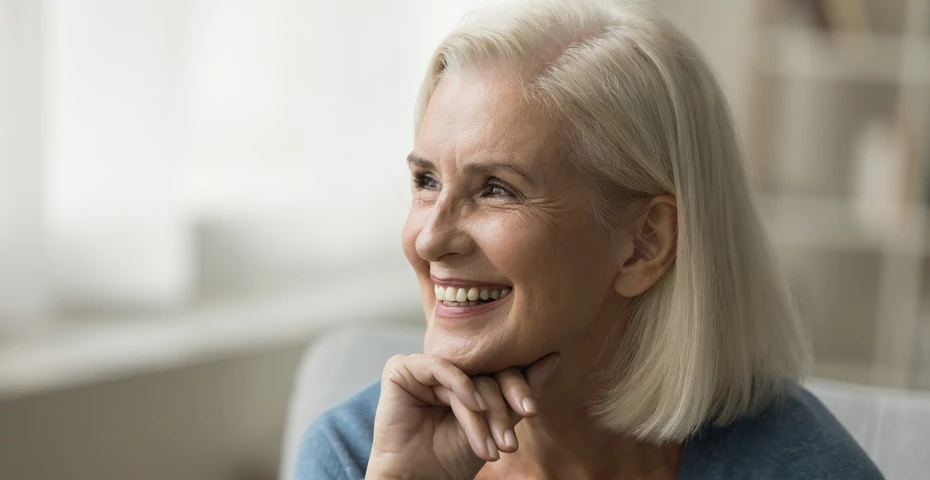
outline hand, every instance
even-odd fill
[[[425,355],[397,356],[390,359],[383,370],[379,405],[375,417],[373,445],[366,479],[409,478],[460,480],[474,478],[485,462],[498,460],[500,451],[513,454],[518,448],[514,427],[521,419],[536,415],[536,401],[559,360],[558,354],[549,354],[525,369],[509,368],[490,376],[469,377],[449,361]]]

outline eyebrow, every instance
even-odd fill
[[[504,169],[510,170],[522,177],[528,182],[533,183],[534,179],[525,169],[513,163],[504,161],[490,161],[492,162],[470,163],[465,165],[465,169],[471,171],[491,172],[495,170]],[[422,168],[436,170],[435,166],[433,162],[413,154],[409,154],[407,158],[408,164]]]

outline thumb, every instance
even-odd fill
[[[524,370],[524,376],[532,392],[533,396],[538,398],[542,395],[543,389],[555,370],[560,360],[560,354],[556,353],[551,353],[538,360]]]

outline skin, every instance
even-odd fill
[[[596,373],[606,371],[625,333],[628,301],[654,285],[674,262],[676,211],[675,197],[662,195],[643,202],[640,213],[618,234],[602,227],[592,214],[592,180],[569,162],[561,124],[527,99],[522,86],[512,77],[496,71],[468,71],[445,76],[431,98],[409,162],[416,192],[403,233],[403,250],[419,279],[428,326],[422,355],[392,357],[384,371],[368,478],[580,478],[676,478],[682,446],[649,444],[603,428],[584,409],[606,384]],[[460,279],[478,285],[510,286],[513,292],[488,312],[452,317],[437,304],[434,291],[437,280]]]

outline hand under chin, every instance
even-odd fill
[[[511,367],[522,369],[531,364],[549,352],[538,355],[527,355],[509,346],[484,342],[466,343],[460,341],[452,342],[439,341],[433,343],[427,338],[424,354],[447,360],[469,376],[490,375]]]

